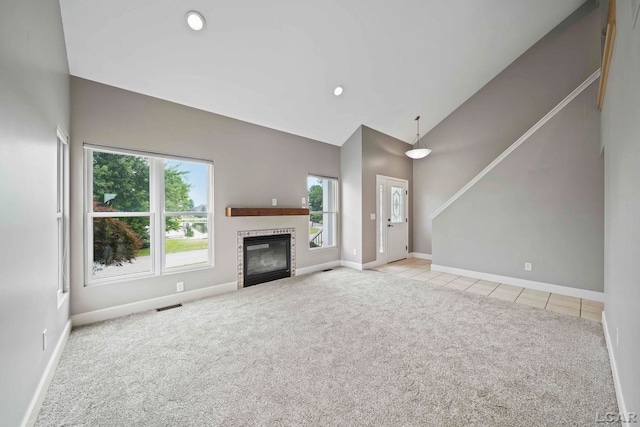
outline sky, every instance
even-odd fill
[[[165,160],[165,167],[175,166],[179,170],[188,172],[185,178],[192,186],[189,195],[193,201],[195,207],[207,204],[207,172],[208,166],[205,164],[179,161],[169,160]]]

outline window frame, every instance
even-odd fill
[[[56,212],[58,244],[57,245],[58,260],[57,291],[58,309],[68,293],[70,288],[69,274],[70,270],[69,243],[70,238],[69,217],[69,138],[61,128],[57,125],[56,134]]]
[[[84,238],[85,250],[85,286],[90,286],[128,281],[143,278],[157,277],[211,268],[215,268],[214,247],[215,238],[213,225],[214,223],[213,210],[214,165],[212,160],[185,157],[167,154],[89,144],[84,143],[85,210]],[[93,278],[93,218],[107,218],[128,217],[149,217],[149,243],[151,267],[149,271],[119,275],[105,278]],[[121,155],[146,157],[149,161],[149,210],[145,212],[93,212],[93,152],[100,152]],[[165,212],[165,197],[164,160],[170,160],[193,163],[205,164],[208,168],[207,177],[207,210],[203,212]],[[207,220],[208,242],[207,263],[166,269],[166,238],[165,225],[167,216],[173,216],[177,214],[205,216]]]
[[[208,166],[207,177],[207,182],[209,187],[207,193],[207,212],[182,211],[168,212],[165,209],[165,188],[163,184],[158,190],[159,202],[161,206],[160,225],[158,228],[159,238],[161,238],[159,260],[162,274],[169,274],[205,268],[209,268],[214,266],[213,250],[213,191],[213,163],[190,159],[170,157],[164,157],[155,159],[158,163],[155,169],[162,170],[162,175],[159,179],[158,183],[164,183],[164,160],[177,160],[187,162],[205,164]],[[208,250],[208,260],[207,264],[200,264],[196,266],[188,266],[167,268],[166,263],[166,240],[165,229],[167,217],[176,216],[187,216],[185,215],[200,216],[206,216],[207,220],[207,231],[209,235]]]
[[[312,211],[309,203],[309,217],[307,235],[310,235],[311,223],[310,216],[313,214],[320,214],[324,215],[326,214],[333,215],[334,220],[333,233],[333,238],[334,242],[333,245],[314,247],[310,247],[310,241],[307,247],[309,251],[315,251],[327,249],[334,249],[339,247],[338,243],[339,239],[339,203],[339,182],[338,178],[315,174],[307,174],[306,186],[307,188],[307,202],[309,202],[309,178],[316,178],[330,181],[334,187],[333,203],[334,209],[333,211]],[[325,208],[324,204],[322,208]]]

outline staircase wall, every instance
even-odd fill
[[[414,197],[413,212],[414,223],[413,240],[413,252],[432,254],[432,222],[429,217],[434,212],[595,71],[599,68],[600,56],[600,17],[596,2],[588,1],[528,50],[444,120],[423,137],[423,141],[433,150],[432,154],[424,159],[414,161],[413,168]],[[473,73],[473,64],[469,64],[469,73]],[[487,51],[488,61],[491,54]]]
[[[604,163],[600,148],[600,114],[596,106],[598,84],[597,80],[493,169],[433,220],[433,264],[599,292],[603,292],[604,222]],[[524,262],[532,263],[533,271],[524,271]]]

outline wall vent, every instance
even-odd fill
[[[182,305],[183,304],[179,303],[177,304],[176,304],[164,307],[158,308],[157,307],[156,311],[159,312],[175,308],[181,307]]]

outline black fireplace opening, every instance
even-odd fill
[[[250,286],[291,276],[291,234],[279,234],[266,236],[244,237],[243,261],[244,287]]]

